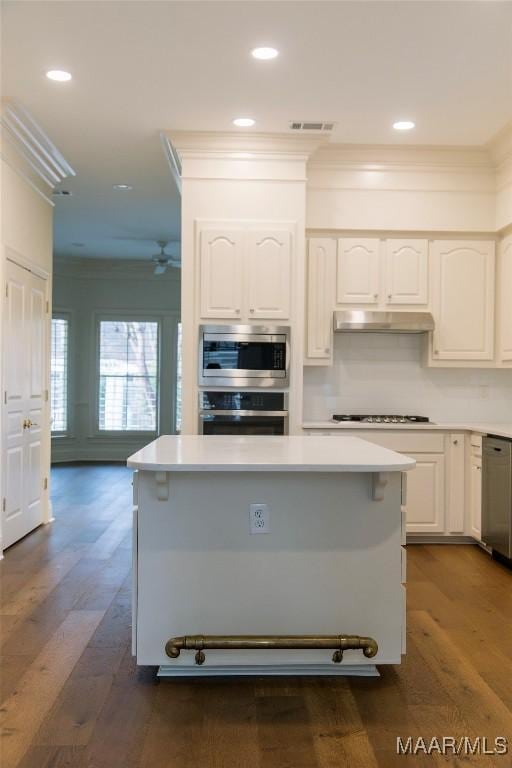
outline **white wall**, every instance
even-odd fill
[[[329,419],[334,413],[395,413],[425,415],[436,421],[489,421],[512,422],[512,370],[454,369],[434,369],[422,367],[421,360],[424,337],[416,335],[346,333],[334,335],[334,363],[332,368],[304,368],[304,421]]]
[[[52,461],[89,460],[124,460],[132,453],[150,441],[153,437],[146,435],[138,437],[98,435],[96,428],[96,325],[99,315],[158,319],[161,324],[160,433],[171,433],[174,429],[174,404],[176,377],[176,333],[180,307],[180,270],[169,269],[161,276],[153,276],[153,265],[119,260],[115,261],[82,259],[69,262],[56,262],[54,274],[54,312],[70,313],[70,436],[52,438]]]

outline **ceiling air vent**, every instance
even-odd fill
[[[306,131],[325,132],[329,132],[333,130],[335,124],[332,122],[327,122],[319,121],[315,122],[311,121],[292,121],[290,124],[290,129],[297,131]]]
[[[53,190],[52,192],[52,196],[57,196],[55,197],[62,196],[72,196],[72,192],[68,190]]]

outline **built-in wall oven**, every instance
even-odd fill
[[[199,385],[216,387],[286,388],[289,383],[290,328],[282,326],[224,325],[220,326],[202,325],[199,330]]]
[[[270,392],[262,390],[255,392],[230,390],[232,391],[200,391],[199,396],[199,434],[210,435],[284,435],[288,433],[288,394],[283,392]]]

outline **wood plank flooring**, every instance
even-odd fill
[[[396,737],[504,737],[510,742],[509,755],[473,755],[463,761],[475,766],[512,766],[512,573],[474,546],[421,545],[408,546],[408,653],[402,666],[382,669],[381,678],[156,680],[154,668],[136,668],[130,649],[131,474],[122,466],[62,466],[52,472],[55,524],[40,528],[8,550],[1,565],[2,585],[0,601],[1,707],[3,722],[1,768],[341,768],[459,765],[463,758],[432,755],[397,756]]]

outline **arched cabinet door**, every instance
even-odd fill
[[[248,232],[247,261],[247,319],[288,319],[290,315],[291,263],[290,231],[268,231]]]
[[[432,245],[434,264],[434,304],[435,326],[432,353],[433,360],[493,360],[494,353],[495,243],[490,241],[447,241],[435,241]]]
[[[326,364],[332,359],[332,340],[333,314],[335,299],[334,281],[335,269],[336,241],[332,239],[326,238],[311,238],[308,243],[307,280],[307,320],[306,343],[306,357],[316,360],[324,360]]]
[[[201,231],[200,254],[200,312],[202,318],[240,319],[242,314],[243,290],[242,286],[243,274],[244,246],[244,233],[239,230],[205,230]]]
[[[505,239],[501,244],[500,251],[500,264],[498,286],[500,306],[499,329],[499,358],[501,362],[508,363],[512,362],[512,236]]]
[[[338,243],[337,270],[337,304],[374,305],[379,303],[380,287],[380,240],[376,238],[339,238]]]
[[[386,272],[385,301],[386,305],[428,305],[428,241],[424,239],[411,239],[399,238],[385,240],[385,268]]]

